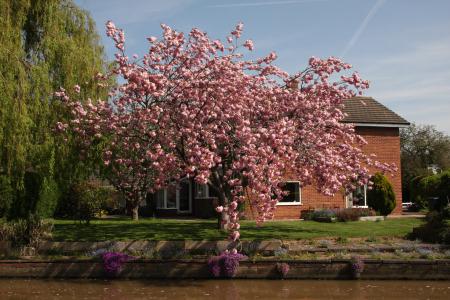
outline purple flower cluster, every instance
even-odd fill
[[[358,257],[354,258],[352,258],[351,263],[351,270],[354,276],[355,277],[359,277],[359,275],[363,272],[364,268],[364,263],[362,259]]]
[[[102,256],[103,264],[104,269],[107,274],[113,276],[113,275],[117,275],[122,269],[123,264],[133,258],[133,257],[130,256],[123,253],[117,252],[106,252],[101,255]]]
[[[220,255],[211,257],[208,261],[208,266],[211,273],[214,277],[225,277],[230,278],[234,277],[237,271],[239,265],[239,261],[247,259],[247,257],[241,254],[234,250],[235,251],[225,251]]]
[[[288,273],[290,268],[288,264],[286,263],[277,263],[276,266],[277,270],[282,277],[285,278]]]

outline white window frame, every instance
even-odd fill
[[[158,199],[156,199],[157,207],[155,208],[160,209],[177,209],[175,208],[168,208],[167,205],[167,190],[165,187],[162,191],[163,197],[162,201],[163,205],[162,207],[160,206],[158,206]],[[158,196],[157,192],[158,193],[161,193],[161,190],[159,190],[155,193],[156,195],[157,198]]]
[[[167,188],[163,188],[163,207],[158,207],[158,206],[155,208],[162,210],[177,210],[177,212],[186,213],[191,213],[192,211],[192,185],[190,181],[188,179],[189,185],[189,210],[184,211],[180,209],[180,189],[178,185],[176,188],[176,198],[175,207],[167,207]],[[158,204],[158,202],[156,199],[156,203]]]
[[[353,205],[349,206],[349,195],[346,195],[345,197],[346,203],[346,207],[349,208],[368,208],[367,201],[367,184],[365,184],[364,186],[363,184],[364,190],[364,201],[365,205],[361,206],[362,205],[358,205],[354,206],[353,204],[353,200],[352,199],[352,204]],[[352,192],[353,194],[353,191]]]
[[[299,201],[297,202],[283,202],[279,201],[277,204],[277,206],[289,206],[298,205],[302,205],[302,189],[300,181],[292,180],[287,180],[283,182],[286,183],[298,183],[299,191],[298,190],[299,196]]]
[[[196,191],[195,198],[197,199],[201,199],[210,198],[209,189],[209,185],[208,183],[204,184],[206,187],[205,189],[206,193],[206,196],[204,197],[198,197],[197,195],[198,187],[202,185],[203,185],[203,184],[195,183],[195,193]]]

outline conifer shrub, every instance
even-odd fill
[[[373,185],[371,189],[368,190],[367,197],[367,202],[369,207],[374,209],[378,214],[385,216],[391,213],[394,209],[396,205],[396,197],[392,185],[384,175],[380,173],[376,173],[372,178]]]
[[[8,219],[24,219],[30,215],[35,215],[41,218],[49,218],[53,217],[60,194],[58,186],[55,180],[50,177],[43,177],[40,173],[33,171],[27,171],[24,176],[24,181],[23,188],[15,197],[8,214]]]
[[[54,215],[58,200],[60,196],[60,192],[56,181],[50,178],[44,178],[41,185],[39,194],[39,198],[36,207],[36,214],[43,218],[50,218],[54,216]]]

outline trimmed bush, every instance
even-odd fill
[[[312,220],[320,222],[331,222],[334,220],[336,216],[336,212],[334,210],[328,209],[323,209],[319,210],[316,210],[312,212],[311,217]]]
[[[380,173],[376,173],[372,178],[373,185],[371,189],[368,190],[367,196],[367,200],[368,206],[372,208],[379,214],[385,216],[391,213],[394,209],[396,205],[395,196],[392,185],[384,175]]]
[[[372,216],[376,215],[374,211],[371,210],[366,208],[348,208],[346,209],[342,209],[337,211],[336,216],[337,220],[341,222],[356,221],[358,221],[360,217],[371,216]]]
[[[312,220],[320,222],[331,222],[335,220],[342,222],[353,221],[358,221],[360,217],[375,216],[376,214],[374,210],[367,208],[348,208],[344,209],[317,209],[313,211],[306,211],[302,213],[304,220]]]

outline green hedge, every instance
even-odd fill
[[[430,209],[435,210],[440,210],[448,205],[448,201],[450,200],[450,170],[446,171],[438,174],[426,176],[417,177],[413,180],[411,194],[412,194],[413,202],[417,203],[423,207],[428,206],[428,201],[433,198],[436,200],[431,203]]]

